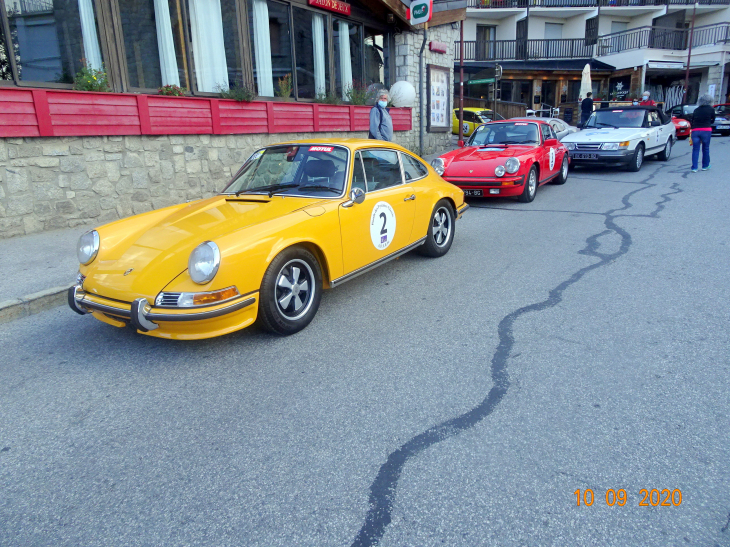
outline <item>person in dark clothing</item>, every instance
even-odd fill
[[[702,151],[702,171],[710,170],[710,144],[712,132],[712,124],[715,120],[715,109],[712,107],[713,99],[712,95],[707,94],[700,97],[698,101],[699,106],[693,111],[692,124],[691,143],[693,147],[692,154],[692,162],[691,171],[694,173],[698,171],[698,161],[701,145]]]
[[[592,93],[588,92],[585,99],[581,103],[581,125],[585,124],[593,111],[593,107],[594,103],[592,97]]]

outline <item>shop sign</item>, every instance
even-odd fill
[[[429,43],[429,47],[430,51],[436,52],[439,53],[446,53],[448,49],[448,45],[445,43],[436,41],[432,41],[430,42]]]
[[[432,12],[432,0],[413,0],[410,7],[410,24],[415,25],[427,22],[431,20]]]
[[[631,76],[623,76],[625,77],[614,78],[610,80],[609,89],[609,94],[612,98],[615,96],[617,100],[624,100],[628,95],[630,91],[631,81]]]
[[[451,130],[452,118],[450,107],[450,72],[449,67],[444,67],[427,64],[428,100],[428,111],[429,115],[428,122],[427,131],[432,132],[445,132]]]
[[[350,4],[337,0],[308,0],[309,5],[344,15],[349,16],[351,12],[351,8]]]

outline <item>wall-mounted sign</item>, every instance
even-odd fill
[[[337,0],[308,0],[308,5],[317,7],[334,12],[340,14],[349,16],[351,12],[351,7],[349,3],[344,2]]]
[[[631,75],[615,78],[611,78],[609,82],[609,95],[616,98],[616,100],[625,100],[629,95],[631,83]]]
[[[430,51],[436,52],[439,53],[446,53],[448,50],[448,44],[441,42],[436,41],[432,41],[430,42],[429,43],[429,47]]]
[[[428,115],[428,120],[427,131],[432,132],[445,132],[451,130],[452,120],[452,116],[450,108],[450,68],[427,64],[428,105],[427,109]]]
[[[433,8],[433,4],[432,0],[412,0],[410,7],[410,24],[415,25],[425,23],[431,20]]]

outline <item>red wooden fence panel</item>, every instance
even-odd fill
[[[0,87],[0,137],[138,135],[292,133],[364,131],[368,129],[370,107],[308,103],[260,101],[248,103],[217,99],[109,93],[104,93]],[[412,113],[410,108],[390,110],[395,131],[403,131],[412,129]]]
[[[40,136],[40,132],[36,116],[33,95],[31,90],[6,88],[1,88],[0,100],[2,100],[2,106],[0,109],[0,137],[35,137]]]

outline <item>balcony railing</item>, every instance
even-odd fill
[[[683,50],[688,48],[690,31],[686,29],[675,29],[646,26],[606,35],[600,36],[595,46],[581,39],[507,40],[485,41],[464,41],[464,61],[494,61],[586,58],[607,56],[625,51],[648,48],[657,49]],[[695,27],[692,42],[692,48],[712,45],[730,43],[730,22]],[[459,60],[459,41],[455,45],[455,60]]]
[[[467,0],[467,7],[479,9],[516,8],[537,7],[595,7],[599,6],[606,7],[631,7],[654,6],[677,5],[693,5],[695,0]],[[730,5],[730,0],[696,0],[700,5]]]

